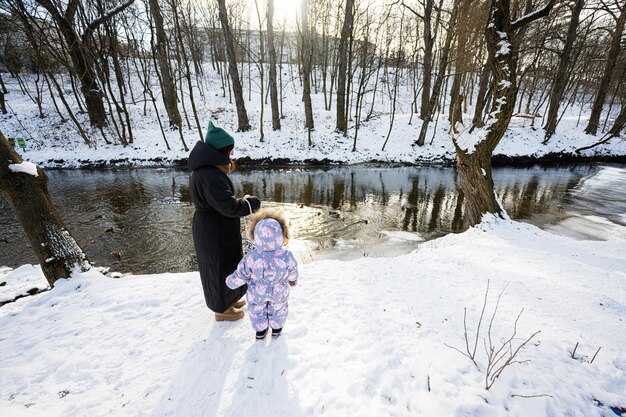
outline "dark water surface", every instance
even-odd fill
[[[327,169],[296,168],[239,171],[231,175],[238,195],[253,194],[262,198],[264,206],[278,207],[285,211],[290,220],[293,239],[313,241],[315,249],[307,245],[309,253],[325,253],[324,248],[365,248],[360,256],[368,254],[368,245],[380,240],[384,231],[413,233],[391,233],[404,247],[404,251],[415,247],[420,241],[462,230],[462,196],[458,192],[457,178],[453,168],[437,167],[404,167],[396,168],[342,167]],[[196,270],[191,231],[191,221],[194,209],[190,201],[188,186],[189,172],[175,169],[147,169],[49,171],[50,194],[70,230],[93,262],[123,272],[144,273],[177,272]],[[569,194],[581,179],[597,172],[599,167],[587,165],[568,167],[495,168],[494,175],[497,193],[507,211],[512,218],[544,225],[552,221],[571,204]],[[13,213],[5,200],[0,196],[0,265],[15,267],[22,264],[37,262]],[[395,254],[389,245],[387,255]]]

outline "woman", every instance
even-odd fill
[[[261,202],[257,197],[249,196],[239,199],[234,196],[234,187],[228,176],[234,169],[234,164],[230,158],[234,145],[234,138],[225,131],[209,122],[204,142],[199,140],[189,155],[188,166],[193,172],[190,179],[190,194],[196,210],[193,219],[193,237],[206,305],[214,312],[216,321],[233,321],[244,317],[244,312],[240,309],[246,301],[238,301],[246,292],[246,286],[232,290],[225,285],[225,278],[234,271],[243,256],[240,226],[240,218],[256,211],[260,208]]]

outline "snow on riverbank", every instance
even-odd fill
[[[365,258],[348,262],[328,260],[301,265],[301,283],[292,290],[289,318],[282,338],[256,342],[247,319],[233,323],[215,323],[204,305],[197,273],[169,274],[111,279],[92,271],[59,283],[53,290],[0,307],[0,414],[4,416],[312,416],[316,415],[341,416],[600,416],[612,413],[593,402],[626,407],[626,331],[626,241],[589,242],[555,236],[528,224],[492,220],[464,233],[424,243],[417,252],[394,258]],[[492,329],[494,344],[511,335],[516,316],[523,307],[514,347],[535,331],[542,330],[519,355],[520,362],[507,367],[490,391],[484,389],[485,356],[481,341],[478,348],[478,370],[469,359],[444,344],[464,349],[463,312],[466,306],[470,338],[473,334],[489,279],[491,288],[486,314],[490,318],[498,294],[505,288]],[[570,354],[578,342],[575,359]],[[590,358],[602,347],[592,364]]]
[[[316,129],[312,133],[312,146],[308,147],[308,137],[304,125],[304,113],[300,93],[295,85],[284,90],[284,116],[281,131],[272,131],[268,106],[265,110],[264,126],[265,140],[260,144],[260,105],[256,91],[246,103],[253,131],[237,134],[237,117],[233,104],[219,94],[221,83],[218,75],[207,76],[206,94],[196,100],[203,136],[209,119],[234,134],[236,142],[235,157],[301,163],[324,160],[352,164],[374,161],[408,163],[432,162],[437,163],[454,161],[455,153],[449,134],[449,125],[446,114],[440,115],[439,120],[431,125],[425,147],[414,146],[422,121],[416,116],[411,117],[412,90],[409,85],[400,88],[394,125],[386,149],[382,150],[389,128],[390,97],[378,93],[371,119],[360,126],[354,151],[354,121],[350,124],[347,138],[335,131],[335,110],[325,111],[323,93],[314,94],[312,98]],[[129,104],[129,110],[133,126],[134,143],[126,147],[106,144],[98,130],[89,131],[92,146],[86,145],[69,121],[61,122],[50,99],[43,100],[45,118],[40,118],[36,107],[27,95],[22,94],[16,80],[9,78],[6,83],[10,93],[6,96],[12,113],[0,117],[0,123],[6,137],[26,137],[26,151],[19,151],[24,158],[43,167],[65,167],[125,165],[168,165],[179,162],[188,156],[182,145],[178,132],[169,131],[165,134],[172,150],[167,150],[152,107],[145,107],[139,95],[136,104]],[[509,130],[493,154],[516,158],[540,158],[553,154],[573,155],[577,148],[592,144],[599,140],[599,136],[586,135],[583,131],[587,120],[586,111],[571,106],[563,116],[556,133],[547,145],[542,144],[544,137],[540,117],[531,122],[527,115],[513,118]],[[626,157],[626,142],[621,138],[615,138],[608,143],[581,153],[581,157]],[[182,135],[190,149],[200,136],[195,126],[189,127],[185,124]],[[105,131],[109,140],[114,141],[115,134],[112,127]],[[87,114],[77,114],[84,126],[88,126]],[[470,106],[464,122],[469,125],[473,112]],[[144,89],[135,80],[137,95]],[[369,109],[371,97],[365,98],[365,107]],[[160,115],[165,114],[164,108],[160,108]]]

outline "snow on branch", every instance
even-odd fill
[[[512,30],[517,30],[538,19],[547,16],[550,12],[557,0],[550,0],[546,6],[542,8],[521,17],[512,22],[511,25]]]
[[[22,173],[30,175],[37,177],[38,176],[37,167],[36,165],[30,162],[26,161],[22,161],[21,163],[17,164],[12,164],[8,165],[9,171],[16,173]]]
[[[90,34],[100,25],[120,13],[133,4],[135,0],[127,0],[126,2],[122,3],[115,7],[105,12],[99,17],[91,22],[88,26],[83,35],[83,41]]]

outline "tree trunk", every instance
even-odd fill
[[[336,129],[347,134],[346,105],[346,88],[347,66],[348,58],[347,54],[348,48],[348,42],[352,31],[353,21],[353,8],[354,0],[346,0],[344,19],[340,38],[338,51],[339,59],[339,65],[337,77],[337,95],[336,118]]]
[[[485,213],[493,213],[502,217],[502,210],[496,199],[492,175],[491,160],[491,154],[486,147],[482,147],[471,153],[467,153],[462,150],[457,149],[456,167],[459,178],[459,183],[464,195],[464,224],[466,228],[480,223]]]
[[[22,163],[22,159],[8,142],[0,131],[0,189],[13,209],[18,220],[24,229],[31,246],[38,259],[43,272],[50,286],[53,286],[56,280],[70,277],[77,267],[84,271],[90,268],[90,264],[82,250],[68,231],[49,197],[47,187],[47,177],[43,170],[36,168],[37,176],[26,173],[13,171],[11,167]]]
[[[311,99],[311,79],[312,55],[311,40],[308,21],[307,0],[302,0],[302,26],[301,35],[302,39],[301,46],[301,59],[303,82],[303,98],[305,110],[305,126],[308,130],[309,133],[308,138],[309,138],[308,145],[311,146],[311,136],[310,132],[314,129],[314,124]]]
[[[626,2],[622,6],[621,11],[614,30],[610,48],[608,54],[604,72],[593,105],[589,121],[585,131],[586,133],[596,135],[598,128],[601,114],[606,98],[617,59],[620,49],[620,44],[626,21]]]
[[[423,82],[421,100],[420,118],[425,121],[430,117],[430,98],[432,74],[433,52],[433,42],[434,44],[431,28],[431,19],[434,0],[426,0],[423,19],[424,27],[424,53],[423,76]]]
[[[612,137],[619,136],[622,130],[626,129],[626,102],[622,104],[621,110],[614,123],[613,127],[609,130],[608,134],[612,136]]]
[[[555,132],[558,121],[559,108],[568,82],[567,72],[570,65],[572,51],[576,36],[577,29],[579,25],[579,17],[584,5],[585,0],[575,0],[567,35],[563,50],[561,53],[558,67],[550,93],[549,106],[545,128],[545,139],[543,143],[546,144],[550,138]]]
[[[224,36],[224,42],[225,42],[233,93],[235,97],[235,101],[238,118],[238,131],[244,132],[251,129],[245,105],[241,83],[238,70],[233,37],[228,20],[227,9],[226,10],[225,0],[218,0],[219,12],[219,16]]]
[[[489,82],[491,75],[491,70],[490,66],[487,62],[483,68],[479,84],[479,88],[477,96],[476,101],[475,111],[472,123],[472,129],[476,127],[484,127],[483,118],[483,113],[487,99],[487,94],[489,86]]]
[[[86,45],[83,45],[78,36],[71,27],[64,23],[61,27],[61,31],[65,38],[69,48],[69,52],[73,65],[75,73],[80,82],[80,90],[85,100],[85,103],[91,126],[102,127],[107,125],[106,114],[103,98],[103,94],[100,88],[94,69],[94,64],[93,57]]]
[[[466,48],[469,39],[468,26],[468,22],[469,10],[472,6],[473,0],[466,0],[460,5],[458,22],[456,31],[457,35],[454,61],[454,72],[452,85],[450,89],[450,101],[448,117],[452,130],[457,122],[463,123],[462,116],[459,120],[456,110],[463,107],[459,107],[461,90],[461,85],[467,71],[468,66]]]
[[[168,115],[170,127],[181,128],[181,116],[177,106],[178,99],[176,87],[173,80],[169,59],[167,36],[164,26],[163,18],[160,6],[158,0],[149,0],[149,4],[150,12],[154,22],[155,40],[153,50],[159,67],[162,95],[163,102]]]
[[[3,114],[7,114],[7,111],[5,103],[5,94],[3,90],[1,88],[0,90],[0,110],[2,113]]]
[[[274,13],[274,0],[268,0],[267,19],[267,40],[269,56],[269,84],[272,119],[272,126],[273,130],[279,130],[281,129],[277,87],[277,62],[276,51],[274,43],[273,15]]]

